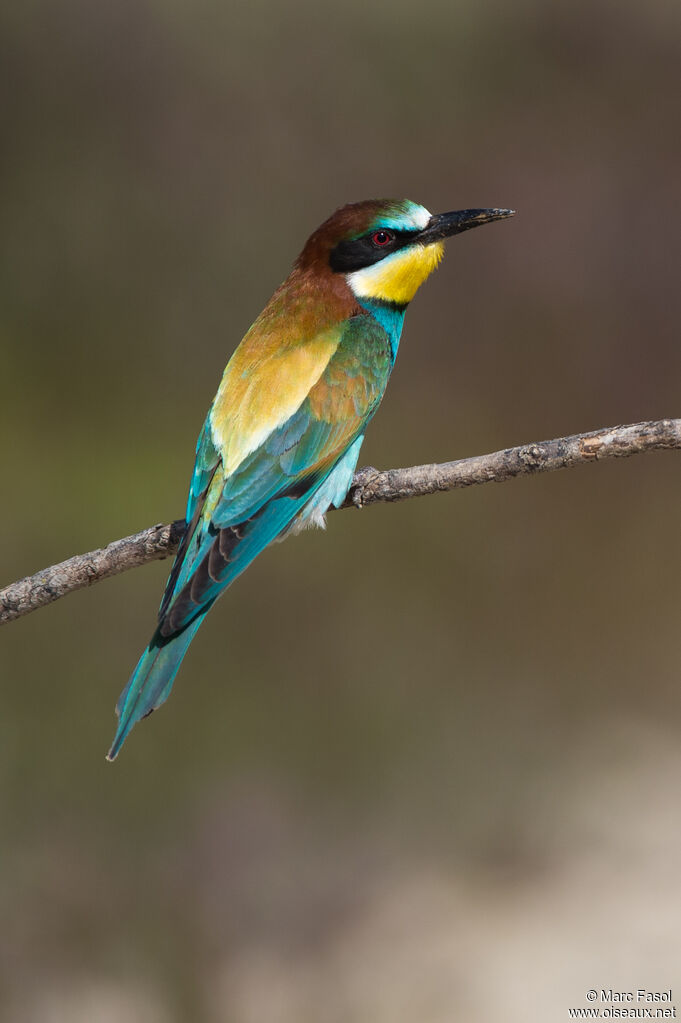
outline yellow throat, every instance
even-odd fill
[[[444,253],[444,244],[440,240],[427,245],[415,244],[399,250],[379,262],[348,274],[347,280],[355,295],[359,298],[379,300],[404,305],[409,303],[420,286],[438,266]]]

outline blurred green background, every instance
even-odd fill
[[[681,986],[678,921],[681,910],[681,483],[677,456],[652,456],[330,517],[327,534],[307,534],[267,552],[223,599],[193,645],[170,703],[136,731],[114,767],[103,761],[114,729],[113,705],[152,629],[169,563],[149,565],[68,598],[3,630],[0,657],[0,1018],[21,1023],[347,1023],[563,1020],[589,989]],[[374,196],[409,196],[435,211],[474,206],[513,206],[516,219],[451,241],[444,265],[412,305],[391,387],[365,443],[362,462],[384,467],[447,459],[607,425],[681,414],[681,202],[681,6],[664,0],[520,0],[511,4],[452,0],[316,3],[30,0],[0,10],[3,127],[0,420],[2,424],[2,582],[182,513],[196,436],[226,359],[287,270],[308,234],[340,203]]]

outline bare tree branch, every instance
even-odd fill
[[[681,419],[665,419],[609,428],[507,449],[490,454],[443,463],[382,471],[367,467],[357,472],[343,507],[362,507],[379,501],[390,502],[490,482],[502,482],[518,476],[553,471],[609,458],[626,457],[656,449],[681,449]],[[52,602],[71,592],[150,561],[164,558],[175,553],[184,531],[184,520],[177,520],[170,524],[154,526],[134,535],[113,542],[104,548],[72,558],[11,584],[0,592],[0,626]]]

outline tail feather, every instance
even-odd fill
[[[312,473],[261,507],[253,516],[234,524],[207,528],[201,535],[197,550],[190,554],[190,547],[197,532],[187,531],[162,604],[159,624],[152,640],[140,659],[117,704],[119,725],[107,759],[114,760],[134,725],[167,699],[184,656],[203,619],[219,596],[245,569],[261,551],[280,535],[310,500],[326,478],[324,474]],[[327,496],[330,504],[336,492],[331,490]]]
[[[168,697],[178,670],[192,640],[204,618],[205,612],[192,621],[184,630],[168,640],[159,641],[157,632],[140,659],[126,687],[121,694],[116,707],[119,723],[115,737],[106,759],[111,761],[115,759],[132,728],[140,720],[162,705]]]

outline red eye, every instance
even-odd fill
[[[391,232],[384,230],[380,230],[373,233],[371,240],[374,245],[378,247],[383,247],[387,245],[392,241],[394,236]]]

